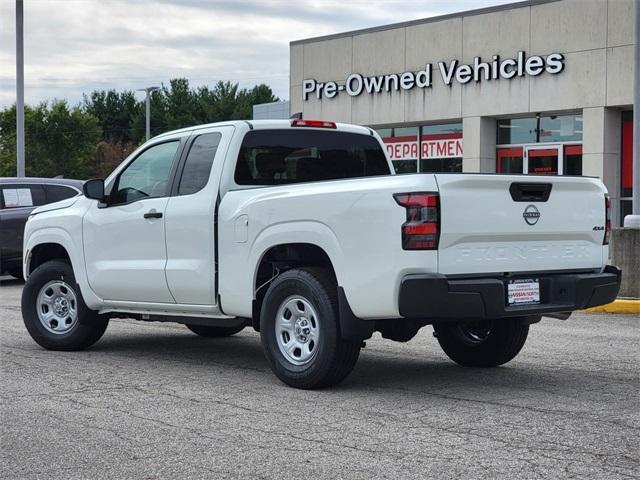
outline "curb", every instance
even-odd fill
[[[640,314],[640,300],[630,299],[616,299],[611,303],[604,305],[593,307],[583,310],[584,312],[597,313],[611,313],[634,314]]]

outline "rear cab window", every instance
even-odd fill
[[[240,151],[234,177],[237,185],[274,185],[386,175],[390,175],[390,169],[384,152],[380,144],[374,136],[333,130],[278,129],[280,130],[252,130],[245,135]]]

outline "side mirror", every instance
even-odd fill
[[[86,198],[93,199],[100,201],[104,201],[104,179],[91,179],[86,181],[83,185],[83,193]]]

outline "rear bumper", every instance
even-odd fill
[[[399,311],[404,318],[441,320],[496,318],[538,315],[567,312],[609,303],[615,299],[619,291],[621,274],[620,269],[608,265],[602,273],[542,274],[530,274],[526,276],[539,278],[541,303],[534,305],[506,306],[506,277],[463,279],[452,279],[440,274],[418,274],[405,276],[401,284],[399,298]]]

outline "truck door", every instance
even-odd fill
[[[172,170],[176,165],[182,143],[178,138],[153,145],[143,151],[119,173],[113,184],[107,204],[94,203],[83,218],[83,240],[88,281],[95,293],[106,301],[118,301],[174,303],[165,276],[166,253],[165,230],[165,213],[171,187]]]
[[[195,132],[189,140],[181,160],[166,211],[166,241],[167,251],[166,278],[171,293],[178,304],[205,305],[216,305],[216,235],[215,216],[221,173],[228,144],[234,130],[232,126],[212,128]]]

